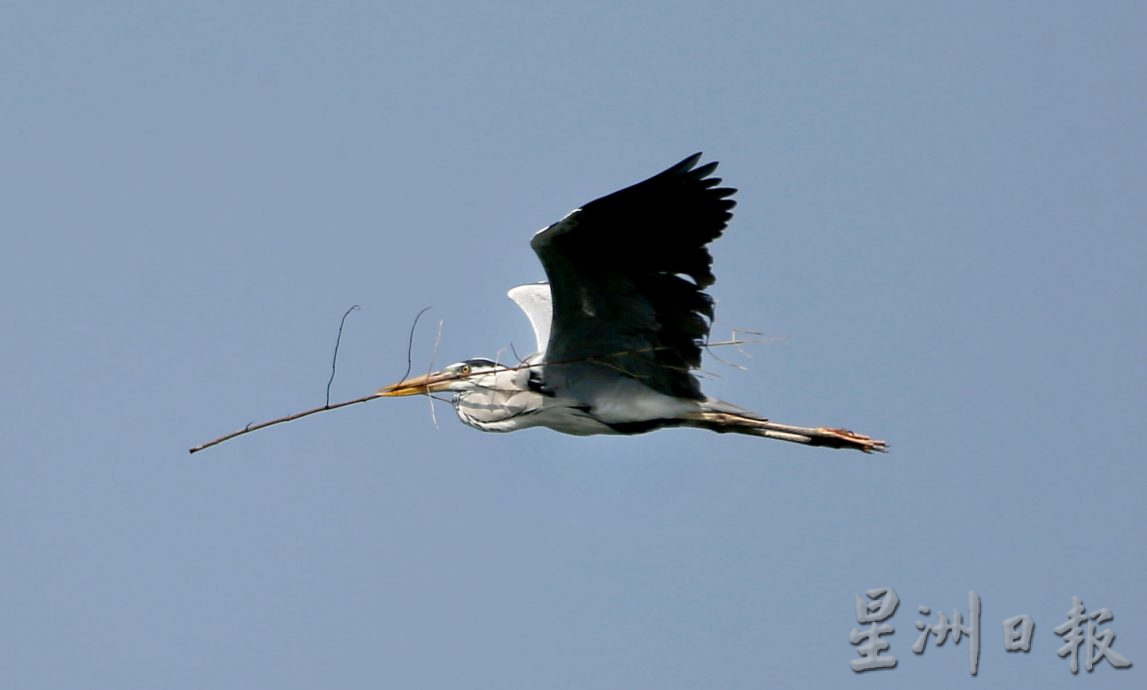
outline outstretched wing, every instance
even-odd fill
[[[507,296],[515,302],[525,313],[530,322],[536,338],[536,353],[545,353],[550,334],[552,316],[551,295],[549,286],[545,283],[536,283],[517,286],[508,291]]]
[[[548,381],[582,379],[587,372],[567,371],[559,380],[550,375],[552,365],[571,366],[587,362],[597,369],[591,377],[601,385],[605,367],[611,376],[633,378],[661,393],[678,397],[702,399],[698,382],[689,372],[701,363],[701,349],[713,316],[713,301],[703,290],[714,282],[707,244],[719,236],[732,216],[734,189],[720,187],[721,178],[711,177],[718,163],[699,165],[700,152],[649,179],[588,203],[535,235],[530,243],[543,264],[551,288],[553,315],[546,355]]]

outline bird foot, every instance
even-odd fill
[[[816,429],[820,438],[824,439],[823,444],[841,448],[853,448],[866,453],[879,452],[887,452],[888,444],[881,440],[874,439],[865,435],[856,433],[848,429],[820,427]]]

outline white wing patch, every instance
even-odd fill
[[[510,289],[507,294],[526,314],[530,322],[536,337],[538,353],[544,353],[548,342],[551,328],[552,314],[551,295],[549,285],[544,283],[540,283],[521,285]]]

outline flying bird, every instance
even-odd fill
[[[643,433],[669,427],[688,427],[753,435],[816,446],[857,449],[866,452],[887,450],[886,443],[842,428],[789,426],[705,395],[692,371],[698,368],[714,314],[713,299],[704,291],[715,282],[707,245],[721,235],[732,216],[734,189],[720,186],[722,179],[713,176],[717,162],[702,164],[700,152],[646,180],[581,206],[533,236],[530,244],[542,263],[548,282],[517,286],[507,293],[529,317],[539,350],[516,365],[504,365],[482,357],[455,363],[438,372],[404,380],[379,390],[379,397],[454,392],[452,403],[461,421],[480,430],[504,432],[539,426],[574,435]]]

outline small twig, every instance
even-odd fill
[[[355,399],[334,404],[330,404],[330,390],[335,374],[337,359],[343,328],[347,316],[353,311],[361,308],[357,305],[353,305],[344,314],[341,320],[332,361],[332,372],[326,388],[326,397],[324,406],[314,408],[301,412],[295,413],[257,424],[250,422],[243,428],[189,449],[192,454],[245,434],[282,423],[291,421],[322,412],[368,401],[380,397],[377,393]],[[419,311],[413,322],[408,341],[407,368],[401,380],[406,380],[412,367],[412,349],[414,336],[419,319],[431,307],[426,307]]]
[[[427,374],[433,373],[434,366],[439,348],[444,325],[444,320],[440,320],[438,326],[434,345],[431,358],[428,367]]]
[[[400,379],[400,382],[406,380],[409,375],[412,368],[412,351],[413,341],[417,325],[420,317],[432,307],[427,306],[418,312],[413,322],[408,340],[407,367],[404,373]]]
[[[733,368],[743,371],[747,371],[749,369],[745,366],[725,359],[708,349],[708,355],[720,363]],[[743,354],[747,354],[738,345],[737,350]]]
[[[291,421],[315,414],[373,400],[381,396],[376,393],[365,396],[333,404],[328,404],[308,410],[291,414],[256,424],[249,424],[243,428],[189,449],[192,454],[245,434],[278,424]]]
[[[778,342],[787,339],[787,336],[774,336],[765,338],[761,332],[745,329],[739,329],[733,328],[731,338],[736,341],[740,334],[748,334],[758,337],[747,341],[756,344],[767,344],[773,342]],[[741,346],[741,344],[736,344],[736,350],[747,359],[752,359],[752,355]]]
[[[428,376],[433,371],[434,363],[436,359],[440,343],[444,322],[443,320],[440,320],[438,327],[433,351],[427,372]],[[433,425],[437,431],[439,427],[434,406],[433,400],[429,400],[429,404]]]
[[[495,377],[495,385],[493,386],[486,387],[488,392],[487,399],[487,404],[493,406],[494,404],[494,397],[497,390],[497,380]],[[494,361],[495,367],[501,366],[500,361],[501,357],[507,348],[504,347],[495,352]]]
[[[354,305],[346,310],[341,318],[331,363],[331,372],[326,389],[325,405],[330,406],[330,390],[334,380],[336,372],[337,359],[341,341],[341,337],[346,319],[352,311],[360,309],[359,305]]]

